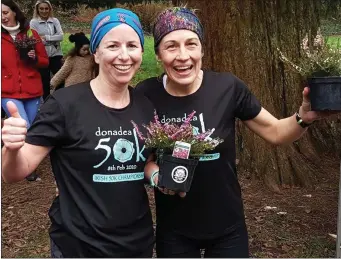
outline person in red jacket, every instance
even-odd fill
[[[38,68],[47,67],[49,63],[49,60],[44,46],[38,34],[35,30],[31,29],[23,13],[15,2],[11,0],[3,0],[1,8],[2,15],[1,20],[2,24],[1,37],[1,58],[1,83],[2,87],[1,92],[1,106],[9,118],[10,115],[6,106],[8,101],[13,101],[18,108],[21,117],[25,119],[27,128],[31,125],[37,113],[43,91],[41,77]],[[37,175],[34,173],[26,179],[32,181],[37,180]]]

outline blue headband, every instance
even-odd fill
[[[90,49],[91,53],[95,53],[96,49],[100,43],[103,37],[113,28],[121,24],[126,24],[133,28],[138,35],[143,49],[144,41],[144,37],[142,27],[139,20],[138,16],[134,13],[128,10],[120,8],[115,8],[113,9],[106,10],[100,13],[95,16],[92,22],[90,40]]]

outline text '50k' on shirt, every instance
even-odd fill
[[[137,253],[143,251],[154,242],[151,213],[147,196],[144,185],[144,166],[149,154],[135,132],[131,120],[135,121],[139,125],[146,124],[153,119],[153,108],[151,104],[143,95],[139,96],[130,88],[130,104],[124,109],[115,109],[107,107],[100,103],[94,95],[88,82],[56,91],[41,108],[41,110],[29,131],[26,142],[35,145],[54,147],[50,153],[52,168],[60,192],[59,197],[55,199],[49,213],[52,223],[50,231],[50,235],[65,257],[133,257]]]
[[[169,94],[164,87],[162,78],[153,78],[145,80],[137,86],[136,90],[143,93],[150,99],[157,111],[162,123],[182,123],[193,110],[197,112],[191,122],[198,134],[214,128],[212,138],[219,137],[225,141],[212,150],[210,157],[202,157],[195,171],[191,188],[184,199],[176,195],[172,196],[164,194],[156,190],[155,195],[156,201],[157,223],[158,229],[173,230],[190,237],[199,238],[209,238],[221,235],[237,224],[244,221],[243,205],[240,187],[237,177],[235,161],[236,157],[235,146],[235,119],[247,120],[252,119],[258,115],[261,109],[261,105],[242,81],[230,73],[219,73],[208,71],[204,71],[202,84],[196,92],[190,95],[182,97],[176,97]]]

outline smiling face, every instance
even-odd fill
[[[38,4],[37,8],[38,14],[41,18],[42,19],[47,20],[49,18],[50,14],[50,6],[46,3],[41,3],[39,4]]]
[[[142,47],[137,33],[129,26],[125,24],[122,24],[110,30],[102,39],[94,55],[96,64],[99,64],[99,74],[109,82],[117,86],[127,86],[139,68],[142,62]]]
[[[16,21],[16,13],[12,11],[9,7],[3,4],[2,5],[2,9],[1,7],[2,14],[1,18],[2,22],[3,25],[8,27],[12,27],[16,26],[17,22]]]
[[[202,47],[201,43],[197,34],[191,31],[187,30],[176,30],[166,35],[161,41],[159,45],[157,55],[160,60],[167,75],[169,80],[178,85],[182,85],[187,86],[192,85],[198,76],[201,70],[202,62]]]

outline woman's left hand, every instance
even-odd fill
[[[304,122],[309,124],[315,122],[313,121],[319,120],[325,118],[334,114],[341,113],[337,111],[319,111],[319,112],[311,110],[311,105],[309,95],[309,91],[310,91],[309,87],[305,87],[302,93],[303,95],[303,101],[301,106],[299,110],[299,114]]]
[[[32,59],[35,59],[36,57],[36,55],[35,50],[31,50],[28,52],[28,56]]]

